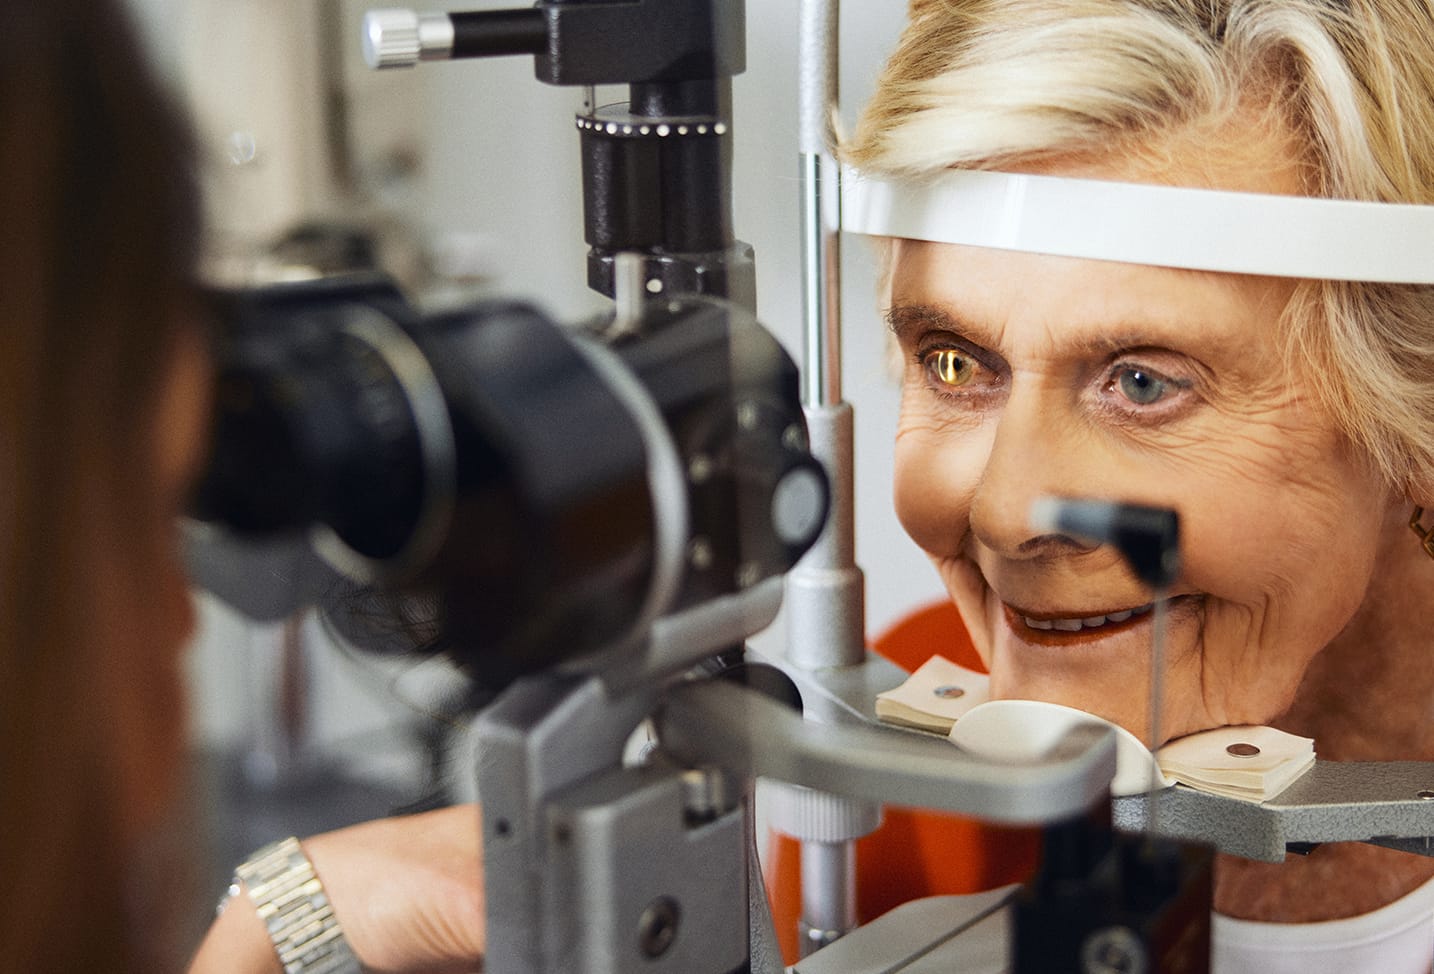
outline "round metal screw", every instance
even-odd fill
[[[1417,798],[1427,801],[1434,800],[1434,790],[1425,789],[1416,793]]]
[[[229,160],[234,166],[242,166],[254,162],[258,152],[256,138],[252,132],[241,130],[236,130],[229,135],[226,147]]]
[[[735,579],[738,586],[743,589],[749,588],[761,581],[763,576],[762,565],[752,560],[744,563],[738,568]]]
[[[705,454],[696,454],[690,460],[688,466],[688,478],[694,484],[702,484],[710,478],[714,469],[714,461]]]
[[[685,816],[689,822],[710,822],[734,807],[735,801],[730,798],[728,784],[722,772],[715,768],[697,768],[684,771],[681,775]]]
[[[961,687],[953,685],[943,685],[933,689],[933,695],[942,699],[957,699],[965,695],[965,690]]]
[[[1128,927],[1114,926],[1095,931],[1082,943],[1080,951],[1081,970],[1086,974],[1145,974],[1148,968],[1145,948],[1139,939]]]
[[[1235,743],[1226,747],[1226,751],[1229,755],[1237,757],[1251,757],[1258,756],[1261,752],[1259,747],[1249,743]]]
[[[680,921],[680,909],[678,903],[670,897],[663,896],[652,901],[644,911],[639,921],[639,945],[644,954],[650,958],[657,958],[667,951],[675,941]]]
[[[806,432],[799,424],[793,423],[784,430],[782,436],[782,443],[788,450],[805,450],[808,444]]]
[[[702,571],[709,569],[715,560],[715,553],[710,541],[702,537],[698,537],[691,540],[688,547],[688,557],[693,568]]]

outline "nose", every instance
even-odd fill
[[[1109,497],[1105,459],[1096,433],[1052,403],[1052,397],[1033,389],[1020,393],[1013,392],[996,424],[986,461],[972,497],[970,512],[970,534],[979,545],[1004,558],[1023,560],[1081,554],[1098,547],[1066,535],[1036,532],[1029,524],[1033,501],[1049,495]]]

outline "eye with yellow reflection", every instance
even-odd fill
[[[953,348],[938,348],[923,353],[921,357],[922,364],[931,379],[940,386],[955,388],[966,386],[973,378],[978,365],[972,356],[962,350]]]

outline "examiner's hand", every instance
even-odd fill
[[[406,817],[377,820],[310,838],[301,843],[326,891],[345,936],[364,969],[379,974],[466,974],[480,970],[484,944],[484,915],[479,811],[475,805],[465,805]],[[272,946],[247,896],[232,902],[210,930],[191,967],[190,974],[257,974],[281,971]]]
[[[329,833],[301,842],[328,894],[337,917],[358,959],[368,971],[446,974],[479,970],[484,946],[484,913],[479,813],[476,806],[465,805],[407,817],[378,820]]]

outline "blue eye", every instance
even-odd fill
[[[1114,383],[1125,398],[1136,405],[1149,405],[1156,402],[1165,396],[1167,389],[1167,382],[1155,374],[1136,367],[1125,367],[1119,372]]]

